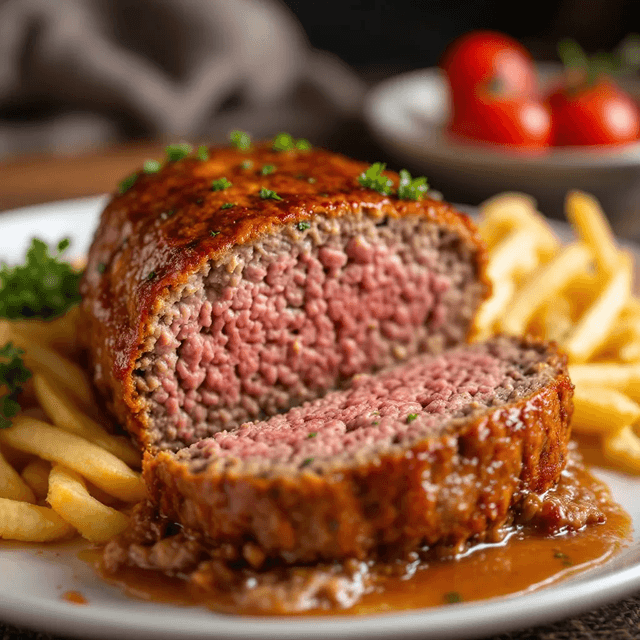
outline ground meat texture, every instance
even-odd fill
[[[292,563],[375,556],[392,549],[400,553],[428,544],[458,545],[470,540],[490,539],[510,518],[514,507],[528,494],[541,494],[555,484],[564,468],[570,432],[572,386],[567,376],[565,357],[545,343],[501,337],[488,342],[451,349],[438,356],[422,355],[375,376],[358,376],[349,387],[262,422],[250,423],[215,435],[177,453],[164,452],[145,456],[144,471],[151,498],[165,516],[216,541],[239,545],[254,543],[268,556]]]
[[[272,416],[342,386],[354,374],[376,371],[420,352],[437,353],[464,340],[472,328],[473,314],[488,289],[484,276],[485,253],[471,223],[447,204],[433,200],[405,201],[360,186],[357,179],[367,165],[322,150],[275,152],[263,144],[248,152],[232,149],[211,149],[209,160],[185,159],[168,164],[156,174],[140,175],[132,188],[113,198],[104,212],[92,246],[82,286],[82,307],[95,384],[115,414],[145,448],[176,450],[220,430]],[[225,176],[232,186],[212,191],[211,181]],[[281,200],[260,197],[262,186],[276,193]],[[263,177],[260,168],[268,163],[277,169]]]

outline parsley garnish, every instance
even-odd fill
[[[314,438],[317,436],[317,432],[312,432],[307,435],[308,440],[309,439]]]
[[[313,456],[309,458],[307,458],[301,463],[301,467],[305,467],[311,464],[314,460]]]
[[[202,145],[198,147],[197,154],[197,158],[202,161],[205,161],[209,159],[209,152],[207,147],[203,145]]]
[[[192,152],[193,148],[191,144],[187,143],[180,143],[167,146],[165,150],[169,162],[175,162],[180,160],[186,157]]]
[[[219,208],[222,209],[228,209],[233,207],[237,203],[233,203],[229,202],[224,204]]]
[[[149,174],[157,173],[161,169],[162,165],[160,161],[154,160],[146,160],[143,166],[144,173]]]
[[[249,160],[244,160],[240,165],[241,169],[247,170],[253,168],[254,164],[253,161]]]
[[[307,182],[310,184],[315,184],[317,180],[313,177],[309,177],[308,179],[307,177]]]
[[[122,180],[118,185],[118,193],[123,194],[129,190],[136,182],[138,178],[138,173],[133,173]]]
[[[416,413],[412,413],[407,416],[407,423],[410,423],[418,418],[418,414]]]
[[[224,190],[232,186],[232,182],[228,181],[226,177],[224,177],[217,180],[212,181],[211,186],[211,191],[219,191]]]
[[[289,133],[283,132],[277,134],[273,141],[272,150],[275,151],[283,151],[298,150],[303,151],[311,149],[311,144],[305,139],[299,139],[295,140]]]
[[[103,274],[104,273],[106,269],[106,265],[104,262],[100,262],[97,266],[97,271],[101,274]]]
[[[398,198],[410,200],[418,200],[426,195],[428,188],[427,180],[425,176],[412,178],[408,170],[403,169],[399,171],[400,178],[398,192]]]
[[[34,238],[26,254],[25,264],[11,267],[3,263],[0,269],[0,317],[10,319],[33,318],[49,319],[61,315],[80,300],[79,285],[81,274],[73,269],[69,264],[58,259],[69,244],[68,238],[57,244],[57,255],[49,255],[49,246],[41,240]]]
[[[274,191],[268,189],[264,187],[262,187],[259,193],[260,197],[263,199],[267,199],[282,200],[282,198]]]
[[[154,271],[152,271],[148,274],[147,279],[149,281],[153,280],[156,276],[156,272]]]
[[[463,601],[463,599],[460,593],[459,592],[451,591],[453,592],[448,592],[444,594],[444,601],[449,604],[458,603]]]
[[[220,234],[220,231],[215,230],[211,230],[210,233],[211,236],[214,237],[215,237]]]
[[[381,173],[386,169],[386,164],[378,162],[373,164],[364,172],[358,177],[358,182],[363,186],[374,190],[384,195],[390,195],[393,185],[392,180]]]
[[[372,426],[378,426],[380,423],[380,421],[374,421],[373,423],[372,421]]]
[[[25,353],[23,350],[14,346],[10,341],[0,349],[0,385],[7,388],[7,393],[0,398],[0,429],[11,426],[11,418],[17,414],[21,408],[17,401],[17,397],[22,390],[22,386],[32,375],[30,371],[25,367],[21,356]]]
[[[274,172],[276,169],[275,165],[268,164],[263,166],[261,170],[261,174],[266,176]]]
[[[568,567],[572,566],[573,562],[572,561],[568,555],[560,551],[555,551],[554,554],[554,558],[556,558],[562,560],[562,562],[563,566]]]
[[[241,150],[248,150],[251,146],[251,140],[250,136],[245,131],[235,130],[230,133],[230,139],[231,145]]]
[[[309,229],[311,225],[310,224],[308,221],[302,221],[297,224],[297,226],[298,230],[303,231]]]

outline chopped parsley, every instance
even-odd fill
[[[248,150],[251,146],[251,140],[250,136],[245,131],[235,130],[230,133],[230,139],[231,145],[235,147],[240,150]]]
[[[309,177],[308,179],[307,177],[307,182],[310,184],[315,184],[317,180],[313,177]]]
[[[72,306],[80,301],[79,284],[81,273],[76,271],[66,262],[59,259],[69,245],[69,239],[62,240],[57,246],[57,255],[50,255],[48,245],[41,240],[34,238],[27,252],[24,264],[11,267],[3,263],[0,267],[0,317],[10,319],[35,318],[50,319],[63,314]]]
[[[378,426],[380,423],[380,421],[373,421],[372,424],[372,426]]]
[[[104,273],[106,269],[106,265],[104,262],[100,262],[99,264],[98,262],[97,269],[98,273],[102,274]]]
[[[265,176],[270,174],[274,172],[276,169],[275,165],[269,164],[263,166],[260,173]]]
[[[407,423],[411,423],[412,422],[418,418],[418,414],[416,413],[412,413],[407,416]]]
[[[148,174],[152,174],[156,173],[161,170],[162,165],[160,161],[154,160],[147,160],[144,162],[143,169],[144,173]]]
[[[211,236],[214,237],[215,237],[221,233],[220,231],[215,230],[211,230],[210,233]]]
[[[263,199],[267,199],[282,200],[282,198],[274,191],[268,189],[264,187],[262,187],[259,193],[260,197]]]
[[[297,224],[297,226],[298,230],[303,231],[309,229],[311,226],[309,222],[307,221],[302,221]]]
[[[311,145],[307,139],[294,139],[289,133],[281,132],[275,136],[272,146],[272,150],[280,152],[294,150],[305,151],[311,149]]]
[[[197,154],[197,158],[202,161],[205,161],[209,159],[209,152],[207,147],[203,145],[202,145],[198,147]]]
[[[0,429],[11,426],[11,419],[19,412],[21,408],[17,400],[17,398],[22,389],[23,384],[27,382],[32,374],[25,366],[22,357],[24,351],[9,342],[0,349],[0,386],[6,389],[6,393],[0,397]]]
[[[168,210],[160,213],[160,218],[163,220],[165,220],[174,215],[175,211],[176,210]]]
[[[444,594],[444,601],[449,604],[458,603],[463,602],[463,599],[460,593],[455,591],[451,591],[453,592],[448,592]]]
[[[364,172],[358,177],[358,182],[364,187],[372,189],[384,195],[390,195],[393,185],[393,181],[389,178],[382,174],[386,167],[385,163],[378,162],[373,164]]]
[[[573,562],[572,561],[568,555],[560,551],[555,551],[554,554],[554,558],[556,558],[562,560],[562,562],[563,566],[568,567],[573,566]]]
[[[211,191],[219,191],[224,190],[232,186],[232,183],[225,177],[220,178],[220,179],[212,181],[211,186]]]
[[[121,195],[125,193],[130,189],[131,189],[136,182],[138,178],[138,173],[133,173],[122,180],[118,185],[118,191]]]
[[[425,176],[412,178],[408,170],[403,169],[399,171],[400,178],[398,192],[398,198],[410,200],[418,200],[426,195],[428,188],[427,180]]]
[[[153,280],[156,276],[156,272],[154,271],[152,271],[148,274],[147,279],[149,281]]]
[[[311,464],[314,460],[313,456],[309,458],[307,458],[301,463],[301,467],[305,467]]]
[[[233,207],[237,204],[229,202],[222,205],[221,205],[220,209],[228,209]]]
[[[245,160],[240,164],[240,168],[244,170],[248,170],[253,168],[254,164],[254,162],[250,160]]]
[[[307,439],[315,438],[317,436],[317,432],[312,432],[307,435]]]
[[[180,143],[167,146],[165,150],[167,157],[169,162],[175,162],[180,160],[188,156],[193,150],[192,144],[186,143]]]

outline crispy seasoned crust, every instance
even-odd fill
[[[148,419],[134,382],[136,363],[152,333],[152,325],[173,291],[183,284],[208,261],[219,261],[237,246],[249,243],[286,225],[310,219],[317,214],[342,218],[359,207],[374,217],[420,215],[457,232],[468,245],[476,248],[478,278],[490,289],[485,274],[486,254],[473,223],[446,203],[428,199],[417,202],[397,199],[360,186],[356,179],[368,166],[325,150],[274,152],[269,145],[261,144],[247,152],[232,148],[211,149],[208,161],[189,158],[167,164],[157,174],[141,174],[132,188],[113,198],[104,211],[89,254],[87,268],[81,285],[84,334],[93,367],[94,381],[111,410],[145,448],[149,443],[147,435]],[[211,181],[225,176],[234,186],[220,191],[211,191]],[[259,194],[262,187],[275,191],[283,200],[263,199]],[[260,170],[266,164],[274,164],[278,170],[263,177]],[[253,162],[252,169],[242,168],[245,161]],[[398,175],[387,172],[397,185]],[[222,209],[225,203],[234,203],[233,207]]]
[[[361,559],[390,550],[399,554],[426,544],[458,545],[468,540],[489,540],[511,517],[529,491],[540,494],[556,483],[567,459],[573,388],[566,372],[566,357],[550,346],[547,364],[558,373],[546,386],[518,401],[454,423],[444,433],[422,441],[404,451],[383,454],[363,464],[342,466],[322,475],[306,469],[297,474],[268,477],[247,476],[237,471],[192,473],[188,464],[178,462],[172,454],[145,455],[144,475],[151,497],[165,516],[216,541],[240,545],[248,542],[257,543],[265,554],[289,562],[306,562],[354,557]]]

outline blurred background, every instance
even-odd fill
[[[369,161],[384,160],[395,170],[402,166],[423,172],[431,167],[395,157],[371,132],[362,114],[369,89],[397,74],[436,65],[445,47],[460,34],[478,28],[498,30],[520,39],[538,61],[557,61],[556,43],[565,36],[573,37],[589,52],[613,49],[628,33],[640,31],[640,2],[633,0],[541,0],[535,3],[429,0],[0,0],[0,210],[34,202],[110,191],[118,179],[170,141],[223,142],[231,129],[245,129],[258,139],[283,131],[307,138],[313,143]],[[464,187],[464,177],[433,169],[439,178],[433,185],[449,200],[474,204],[487,194]],[[634,220],[638,212],[630,210],[627,203],[611,203],[619,215]],[[612,181],[640,182],[636,168],[616,175]],[[630,236],[635,231],[624,225],[619,228]]]

